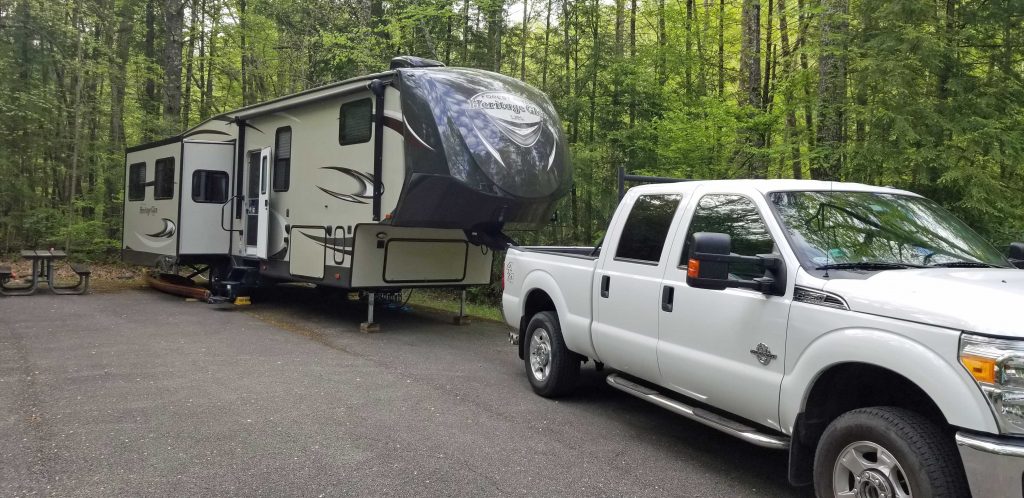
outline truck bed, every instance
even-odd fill
[[[593,287],[593,280],[599,253],[594,247],[529,246],[525,247],[510,247],[506,255],[505,290],[503,294],[503,308],[507,323],[518,328],[522,312],[520,300],[529,297],[523,294],[524,285],[527,289],[543,289],[556,305],[564,339],[570,350],[592,357],[594,353],[590,335]]]

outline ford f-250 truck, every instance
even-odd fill
[[[929,497],[948,496],[1021,496],[1024,476],[1024,282],[1024,244],[1012,244],[1009,259],[938,204],[910,192],[855,184],[789,180],[728,180],[639,186],[629,190],[614,215],[599,247],[511,247],[504,266],[503,311],[535,392],[548,398],[570,393],[584,361],[611,368],[607,381],[613,387],[756,445],[788,451],[790,481],[797,485],[813,484],[817,496]]]

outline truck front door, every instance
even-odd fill
[[[660,338],[657,355],[665,385],[699,400],[772,428],[779,429],[778,410],[780,385],[784,371],[785,340],[791,296],[768,296],[757,291],[742,289],[710,290],[687,287],[686,279],[689,244],[695,232],[727,233],[732,237],[732,253],[749,256],[779,252],[759,204],[752,197],[732,194],[707,194],[699,198],[687,231],[679,230],[670,252],[673,260],[665,272],[662,293],[672,293],[672,307],[659,309]],[[756,265],[735,265],[730,265],[730,278],[749,279],[765,276]]]
[[[601,360],[619,370],[656,382],[660,377],[657,358],[658,322],[658,296],[667,255],[663,249],[682,197],[678,194],[644,194],[623,200],[624,204],[632,200],[627,217],[618,233],[611,233],[605,246],[601,264],[596,273],[594,281],[594,318],[592,334],[595,349]],[[616,225],[624,214],[620,212],[612,222],[612,227]]]

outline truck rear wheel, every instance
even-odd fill
[[[569,393],[576,385],[579,375],[581,361],[579,356],[566,348],[556,313],[552,311],[544,311],[533,316],[527,327],[524,359],[530,383],[535,393],[550,398],[562,396]]]
[[[918,414],[905,409],[893,407],[872,407],[854,410],[841,415],[827,427],[818,444],[814,465],[814,484],[817,497],[868,496],[905,497],[952,497],[969,496],[964,473],[951,436],[942,432],[936,424]]]

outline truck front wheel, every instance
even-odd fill
[[[969,496],[966,480],[951,436],[942,432],[935,423],[912,411],[894,407],[873,407],[854,410],[841,415],[828,426],[820,439],[816,452],[814,466],[814,484],[817,497],[870,496],[903,497],[952,497]]]
[[[576,385],[579,375],[581,359],[578,355],[567,349],[563,339],[557,315],[552,311],[544,311],[534,315],[527,326],[524,358],[529,380],[534,391],[541,396],[552,398],[568,394]]]

